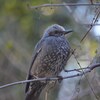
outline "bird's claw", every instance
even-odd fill
[[[59,84],[60,83],[61,83],[63,79],[63,77],[61,76],[57,76]]]

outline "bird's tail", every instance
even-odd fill
[[[38,80],[37,82],[33,82],[31,86],[31,89],[26,93],[26,97],[25,100],[38,100],[38,99],[40,95],[40,94],[46,85],[48,83],[44,82],[39,82]]]

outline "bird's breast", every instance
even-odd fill
[[[69,54],[70,50],[69,44],[68,43],[65,39],[61,38],[55,38],[51,39],[48,39],[44,41],[41,52],[39,53],[33,65],[32,69],[31,73],[32,71],[32,74],[39,75],[37,76],[42,77],[49,76],[47,77],[51,76],[54,76],[55,74],[59,74],[66,64]]]

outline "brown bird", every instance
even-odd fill
[[[71,49],[68,42],[65,37],[65,35],[73,31],[71,30],[66,30],[61,26],[57,24],[55,24],[51,26],[46,29],[41,39],[37,44],[35,47],[35,48],[32,60],[29,71],[27,80],[39,78],[50,77],[55,77],[59,75],[59,74],[64,68],[68,60],[70,53],[70,49]],[[39,97],[41,92],[45,87],[47,84],[47,82],[37,81],[35,82],[31,82],[26,84],[26,91],[25,89],[26,96],[25,100],[38,100]]]

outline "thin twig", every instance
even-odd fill
[[[4,85],[0,86],[0,89],[5,88],[7,87],[16,85],[21,84],[32,82],[39,81],[50,81],[59,80],[61,79],[58,77],[52,77],[48,78],[44,77],[46,78],[40,78],[29,80],[25,80],[11,83]],[[87,73],[90,72],[95,68],[100,67],[100,63],[96,63],[98,64],[91,65],[85,68],[88,68],[83,70],[85,71],[83,73],[82,71],[76,74],[64,77],[60,78],[62,79],[74,78],[75,77],[82,76]],[[77,68],[77,70],[78,70],[78,69]],[[79,70],[80,70],[80,69],[79,68]]]
[[[85,34],[81,40],[80,43],[83,42],[83,41],[90,31],[93,27],[92,23],[93,24],[95,24],[100,14],[100,10],[99,10],[97,15],[94,17],[96,19],[93,19],[90,27],[89,29]]]
[[[85,67],[87,68],[82,68],[69,70],[63,70],[66,72],[70,72],[75,71],[80,72],[85,69],[88,69],[90,67]]]
[[[46,4],[35,6],[30,6],[31,9],[35,9],[45,7],[56,7],[59,6],[57,7],[62,6],[100,6],[100,3],[96,3],[92,4],[88,3],[68,3],[64,4]]]
[[[100,26],[100,24],[96,23],[98,24],[83,24],[81,25],[92,26]]]
[[[79,66],[81,70],[87,81],[89,85],[91,90],[92,90],[92,92],[94,95],[96,99],[97,100],[98,100],[98,97],[95,93],[87,77],[85,73],[84,74],[84,70],[81,66],[76,57],[75,54],[73,54],[77,62],[77,63]],[[87,68],[88,68],[88,67],[87,66]],[[89,69],[90,71],[90,68]]]

